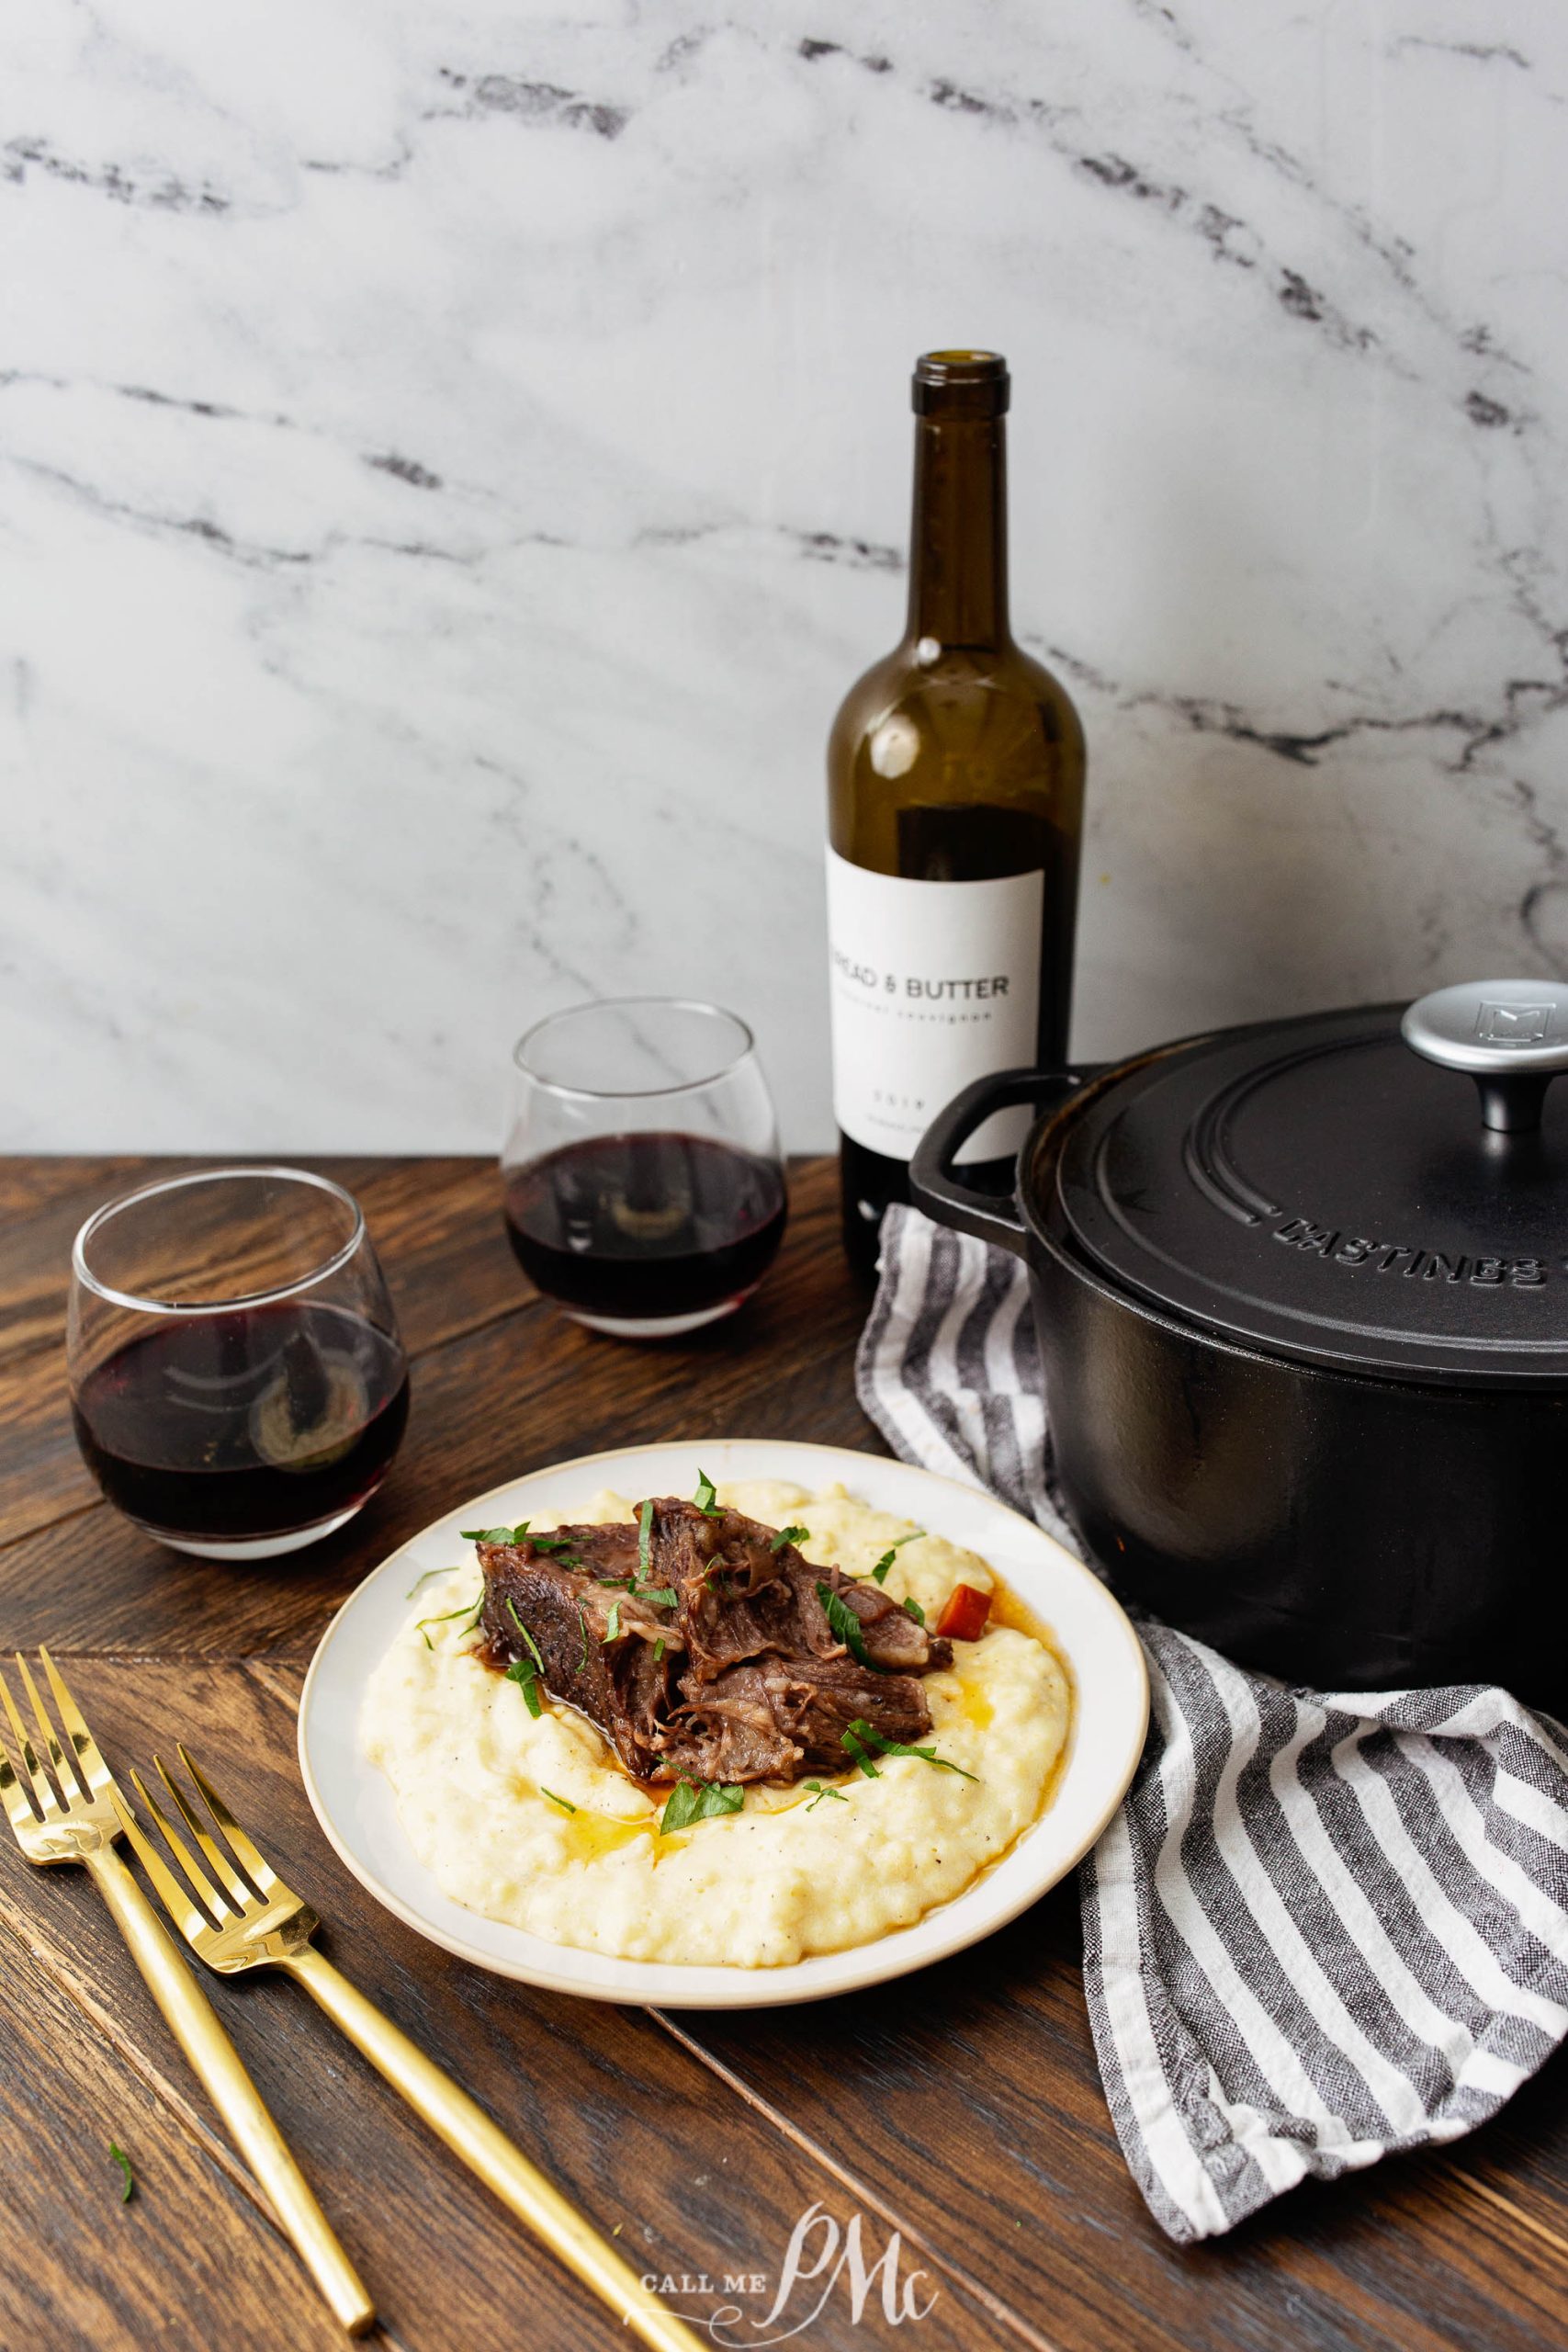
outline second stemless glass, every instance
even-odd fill
[[[689,1331],[734,1311],[753,1290],[776,1254],[786,1220],[786,1193],[773,1104],[747,1024],[716,1005],[690,999],[607,1000],[551,1015],[525,1033],[514,1050],[512,1113],[502,1160],[507,1228],[515,1256],[536,1288],[589,1328],[623,1337],[662,1338]]]

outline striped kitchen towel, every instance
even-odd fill
[[[1102,2082],[1125,2158],[1158,2222],[1179,2242],[1217,2235],[1307,2175],[1329,2178],[1394,2151],[1456,2139],[1493,2114],[1556,2047],[1568,2027],[1568,1733],[1495,1688],[1470,1686],[1361,1694],[1291,1690],[1156,1622],[1141,1620],[1153,1699],[1149,1740],[1127,1799],[1080,1873],[1086,1991]],[[1052,1495],[1049,1446],[1025,1272],[1018,1259],[896,1207],[885,1221],[880,1289],[857,1358],[864,1408],[903,1458],[988,1488],[1080,1552]]]

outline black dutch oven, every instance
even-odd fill
[[[959,1095],[923,1137],[910,1170],[913,1200],[933,1218],[1012,1250],[1028,1261],[1056,1480],[1084,1544],[1122,1593],[1233,1657],[1293,1682],[1356,1689],[1493,1679],[1556,1713],[1568,1711],[1568,1091],[1547,1087],[1568,1064],[1568,990],[1540,982],[1490,982],[1442,990],[1413,1006],[1343,1010],[1202,1035],[1094,1071],[997,1073]],[[1037,1105],[1010,1201],[975,1192],[953,1170],[963,1142],[998,1107]]]

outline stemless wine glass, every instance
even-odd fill
[[[538,1289],[582,1324],[619,1337],[660,1338],[686,1332],[732,1312],[753,1290],[775,1255],[786,1223],[786,1193],[772,1101],[746,1023],[715,1005],[689,999],[605,1000],[551,1015],[528,1031],[514,1048],[512,1114],[502,1161],[508,1236],[519,1262]]]
[[[380,1484],[400,1441],[408,1412],[408,1368],[384,1280],[356,1201],[329,1178],[282,1166],[226,1168],[159,1180],[103,1206],[84,1224],[73,1243],[67,1356],[73,1419],[81,1452],[109,1501],[160,1543],[209,1558],[249,1561],[294,1551],[344,1526]]]

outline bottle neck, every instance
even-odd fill
[[[1005,424],[1003,417],[946,417],[926,413],[917,419],[913,517],[910,551],[909,635],[950,647],[1001,648],[1010,643],[1007,567]]]

